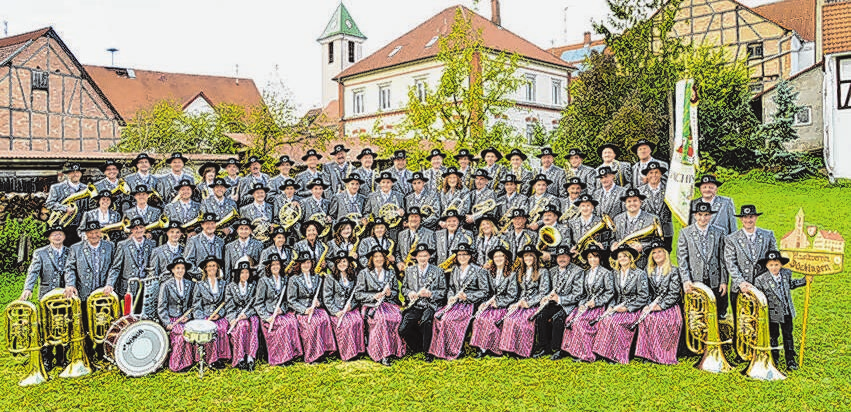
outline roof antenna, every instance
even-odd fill
[[[105,50],[111,54],[111,67],[115,67],[114,60],[115,53],[119,51],[119,49],[112,47]]]
[[[8,21],[4,20],[3,23],[3,27],[4,37],[7,37],[8,35]]]
[[[235,77],[236,75],[235,81],[236,85],[239,85],[239,77],[238,79],[239,73],[239,66],[237,63],[235,66]]]

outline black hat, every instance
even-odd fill
[[[318,161],[319,160],[322,159],[323,156],[313,149],[308,149],[301,159],[302,161],[306,161],[309,157],[316,157]]]
[[[251,220],[247,218],[239,218],[234,222],[234,226],[235,228],[239,228],[241,226],[247,226],[251,229],[253,230],[253,226]]]
[[[385,171],[386,172],[381,172],[376,180],[379,184],[382,180],[389,180],[394,183],[398,180],[392,175],[392,173]]]
[[[492,180],[492,179],[489,175],[488,171],[480,168],[475,171],[474,176],[476,178],[480,177],[484,178],[488,180]]]
[[[595,242],[591,242],[585,249],[581,251],[581,257],[587,261],[587,256],[591,253],[597,253],[600,258],[601,264],[605,261],[605,257],[609,254],[605,249],[601,247],[599,243]]]
[[[697,201],[699,202],[696,202],[692,211],[694,213],[707,213],[714,214],[718,212],[714,210],[713,210],[710,203],[705,202],[701,201]]]
[[[459,212],[455,209],[451,209],[446,211],[445,211],[443,215],[440,217],[440,221],[445,221],[453,217],[459,219],[459,221],[461,220],[461,216]]]
[[[193,267],[192,263],[188,262],[184,257],[180,256],[178,256],[170,263],[166,266],[167,271],[172,271],[175,266],[179,265],[183,265],[185,270],[187,271]]]
[[[659,170],[661,174],[667,173],[668,169],[661,165],[660,164],[660,163],[656,161],[652,161],[647,164],[647,167],[642,170],[641,171],[642,175],[647,175],[652,170]]]
[[[529,253],[532,253],[539,257],[543,254],[532,244],[527,244],[517,252],[517,257],[521,257]]]
[[[485,156],[488,153],[492,153],[496,156],[497,160],[497,161],[501,160],[503,156],[496,148],[492,147],[488,147],[488,148],[481,151],[480,155],[483,160]]]
[[[269,234],[270,239],[274,239],[277,235],[282,235],[286,236],[287,233],[283,226],[274,226],[271,231],[270,236]]]
[[[218,217],[215,213],[209,212],[203,214],[201,223],[212,222],[218,222]]]
[[[107,159],[99,168],[100,171],[104,173],[108,166],[115,166],[119,172],[122,168],[121,164],[112,159]]]
[[[65,169],[61,173],[66,174],[77,171],[82,172],[86,169],[83,169],[79,163],[73,162],[75,163],[68,163],[65,167]]]
[[[545,148],[542,148],[540,153],[536,156],[539,158],[543,158],[545,156],[551,156],[555,157],[557,156],[554,152],[552,148],[548,147],[543,147]]]
[[[232,275],[233,273],[233,282],[235,283],[239,282],[239,276],[242,270],[249,270],[249,277],[248,281],[250,282],[255,279],[255,268],[251,266],[251,262],[243,260],[238,262],[231,270]]]
[[[519,184],[522,183],[517,180],[517,176],[512,173],[507,173],[500,182],[504,184],[507,183]]]
[[[145,220],[141,217],[136,217],[132,219],[131,218],[130,225],[127,227],[131,229],[140,226],[144,227],[147,225],[146,224]]]
[[[429,247],[428,243],[426,243],[420,242],[422,243],[418,243],[413,253],[413,256],[415,256],[420,252],[424,251],[427,252],[432,255],[435,253],[435,250]]]
[[[314,220],[308,220],[301,225],[300,229],[302,236],[306,236],[306,231],[309,226],[314,226],[316,229],[318,234],[321,235],[322,231],[324,230],[324,226],[321,222]]]
[[[511,252],[501,245],[500,245],[488,252],[488,255],[489,259],[493,259],[494,256],[496,252],[502,252],[506,257],[506,263],[510,262],[512,258],[512,256]]]
[[[87,221],[85,225],[84,231],[87,232],[95,230],[101,230],[102,226],[99,221],[95,220],[91,221]]]
[[[313,260],[312,255],[311,253],[305,253],[307,252],[303,253],[298,253],[294,254],[293,262],[300,263],[307,261],[311,261]]]
[[[365,184],[364,180],[361,179],[359,174],[354,172],[352,172],[347,176],[342,179],[343,182],[348,183],[352,181],[356,181],[360,184]]]
[[[110,190],[106,189],[101,189],[103,190],[98,191],[97,195],[93,196],[92,195],[92,200],[96,202],[100,202],[98,201],[102,198],[109,197],[112,201],[112,194]]]
[[[556,204],[550,203],[544,207],[542,214],[547,213],[552,213],[556,215],[556,219],[560,218],[561,216],[561,212],[559,208]]]
[[[143,193],[151,194],[152,192],[151,188],[144,184],[140,184],[135,186],[135,187],[130,193],[131,196],[136,194]]]
[[[639,255],[639,252],[634,249],[628,245],[626,244],[620,244],[612,253],[612,255],[616,258],[619,254],[621,252],[628,252],[632,257],[632,259],[636,259]]]
[[[496,231],[499,231],[498,219],[491,215],[487,215],[487,214],[478,218],[475,222],[475,227],[479,228],[480,227],[482,222],[485,221],[490,221],[494,227]]]
[[[178,152],[173,152],[166,160],[166,164],[171,164],[173,160],[178,159],[184,162],[184,163],[188,162],[189,159],[183,156],[182,153]]]
[[[246,164],[246,166],[249,166],[254,163],[257,163],[262,165],[263,162],[262,161],[259,157],[255,156],[251,156],[247,159]]]
[[[207,162],[198,168],[198,173],[203,177],[205,170],[209,168],[213,168],[215,170],[214,174],[218,174],[221,169],[221,166],[216,163],[208,162]]]
[[[60,232],[65,233],[65,229],[66,228],[61,225],[52,225],[47,228],[44,233],[44,237],[48,237],[54,232]]]
[[[182,226],[181,222],[174,220],[170,220],[169,222],[164,229],[167,232],[172,229],[179,229],[183,233],[185,229]]]
[[[384,249],[381,245],[377,244],[370,249],[366,255],[367,259],[371,258],[374,254],[379,253],[381,253],[386,256],[388,253],[388,251]]]
[[[621,201],[625,201],[629,198],[634,197],[636,197],[642,201],[646,199],[646,196],[641,193],[638,189],[634,188],[630,188],[625,191],[623,196],[619,197]]]
[[[512,149],[507,155],[506,153],[505,157],[508,161],[509,160],[516,156],[520,157],[524,162],[527,158],[527,154],[526,156],[521,150],[514,148],[516,149]]]
[[[407,158],[407,154],[405,150],[395,150],[391,158],[393,160],[402,160]]]
[[[446,156],[441,150],[437,149],[432,149],[427,157],[425,158],[430,161],[433,157],[440,156],[443,160]]]
[[[411,179],[408,180],[408,183],[412,183],[416,180],[420,180],[424,182],[428,182],[429,179],[424,176],[422,172],[413,172],[412,175]]]
[[[227,189],[231,187],[232,186],[228,184],[224,178],[220,178],[218,177],[213,180],[213,183],[209,187],[214,188],[218,186],[221,186]]]
[[[299,190],[301,187],[294,179],[288,178],[279,186],[279,190],[284,190],[288,187],[292,187],[296,190]]]
[[[714,175],[708,174],[710,175],[706,175],[702,176],[697,185],[699,187],[703,185],[704,184],[715,184],[717,188],[718,187],[719,187],[724,183],[719,181],[718,181],[715,175]]]
[[[371,223],[371,227],[374,228],[377,226],[382,225],[386,227],[384,228],[388,228],[389,224],[381,217],[375,217]]]
[[[734,215],[737,217],[742,218],[740,217],[751,216],[760,216],[763,214],[759,212],[758,212],[756,207],[757,206],[748,204],[749,205],[742,205],[740,209],[740,214]]]
[[[330,258],[331,261],[335,263],[339,261],[340,260],[345,259],[352,263],[356,261],[357,260],[344,250],[340,249],[342,250],[337,250]]]
[[[461,243],[457,245],[457,246],[453,251],[452,249],[452,253],[467,252],[467,253],[472,255],[476,250],[473,246],[467,243]]]
[[[225,166],[230,165],[240,166],[237,158],[231,157],[232,158],[228,158],[225,162]]]
[[[552,180],[548,179],[546,175],[542,174],[538,174],[530,181],[530,185],[533,186],[539,181],[541,181],[548,185],[548,186],[552,184]]]
[[[645,145],[649,147],[651,151],[651,152],[655,150],[656,146],[656,144],[646,139],[641,138],[633,146],[632,144],[631,150],[634,154],[640,146]]]
[[[651,240],[650,244],[646,250],[650,252],[658,248],[661,248],[669,252],[670,252],[670,248],[660,239],[656,238],[656,239]]]
[[[774,250],[766,252],[765,256],[761,259],[757,261],[757,264],[764,267],[769,261],[774,260],[780,261],[781,265],[786,265],[790,260],[789,258],[782,256],[781,252]]]
[[[463,176],[463,173],[459,171],[456,167],[448,167],[444,173],[442,175],[444,178],[454,174],[460,178],[464,177]]]
[[[612,143],[607,143],[602,145],[598,148],[598,154],[601,158],[602,157],[602,153],[604,149],[609,148],[614,152],[616,158],[621,156],[621,151],[620,147],[616,144]]]
[[[422,212],[419,206],[412,206],[410,207],[409,207],[407,212],[404,217],[407,222],[407,218],[411,216],[411,215],[415,215],[422,216]]]
[[[372,149],[367,147],[367,148],[362,149],[362,151],[358,154],[357,158],[359,161],[362,157],[367,156],[371,156],[374,158],[378,157],[376,153],[372,151]]]
[[[202,269],[206,267],[209,262],[213,262],[217,263],[220,268],[224,266],[222,259],[219,258],[214,255],[209,255],[199,262],[198,263],[198,267]]]
[[[477,159],[475,157],[469,150],[465,149],[460,149],[456,155],[454,155],[454,159],[458,160],[462,158],[467,157],[469,160],[474,161]]]
[[[597,168],[596,173],[597,171],[596,176],[598,179],[604,177],[608,175],[616,175],[617,173],[609,166],[601,166]]]
[[[355,222],[350,219],[346,217],[342,217],[342,218],[336,221],[333,226],[333,230],[336,232],[340,227],[347,224],[352,226],[354,229],[355,223]]]
[[[194,190],[195,186],[194,183],[190,180],[186,179],[182,179],[175,185],[174,189],[175,191],[179,191],[182,187],[189,187],[189,188]]]
[[[572,257],[573,255],[570,250],[570,247],[566,245],[560,245],[558,246],[557,246],[555,251],[554,256],[559,256],[564,255]]]
[[[274,262],[278,262],[283,263],[283,261],[281,257],[278,253],[270,253],[266,258],[266,260],[262,262],[263,265],[268,267],[269,266]]]
[[[564,185],[565,189],[566,189],[573,185],[579,185],[581,189],[585,189],[587,186],[582,180],[581,178],[577,177],[570,177]]]
[[[333,156],[341,152],[349,153],[350,149],[345,147],[346,146],[342,144],[338,144],[334,146],[333,151],[329,154]]]
[[[516,208],[511,210],[510,219],[521,217],[528,219],[530,217],[529,216],[526,210],[522,208]]]
[[[580,149],[576,148],[573,148],[569,149],[567,154],[565,157],[568,159],[573,156],[578,156],[584,159],[586,158],[586,154]]]
[[[590,202],[593,206],[597,206],[599,202],[593,198],[594,197],[589,194],[581,194],[575,202],[574,200],[574,205],[578,207],[582,203],[586,202]]]
[[[144,160],[148,160],[150,164],[154,164],[157,160],[151,157],[146,153],[139,153],[131,162],[131,167],[136,167],[139,161]]]
[[[262,182],[258,182],[253,184],[251,188],[248,192],[249,195],[253,195],[257,190],[262,190],[267,193],[268,193],[270,189],[263,184]]]
[[[281,155],[275,165],[276,167],[286,163],[290,165],[294,165],[296,163],[287,155]]]

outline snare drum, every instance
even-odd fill
[[[153,372],[162,366],[167,356],[169,346],[168,336],[164,328],[155,322],[147,320],[140,320],[131,314],[118,319],[112,325],[107,333],[104,345],[105,357],[115,363],[120,370],[127,375],[133,377],[143,376]]]
[[[186,323],[184,326],[183,336],[186,341],[192,344],[197,344],[201,345],[206,344],[215,339],[217,327],[214,322],[207,320],[193,320]]]

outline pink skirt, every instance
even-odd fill
[[[262,329],[266,342],[268,357],[269,365],[279,365],[289,361],[303,354],[302,344],[299,336],[298,323],[295,316],[291,311],[277,316],[274,321],[274,328],[269,333],[269,323],[264,320]]]
[[[677,364],[676,354],[683,321],[679,306],[676,305],[667,309],[649,314],[638,327],[638,332],[635,355],[642,358],[661,364]]]
[[[332,352],[336,351],[336,346],[331,328],[330,317],[325,309],[316,308],[308,324],[308,315],[296,315],[299,327],[298,327],[304,352],[304,360],[307,364],[313,362],[328,352]]]
[[[367,348],[367,352],[371,359],[377,361],[392,356],[399,358],[405,355],[406,351],[405,343],[399,335],[398,330],[402,317],[399,307],[390,303],[384,302],[375,310],[373,318],[367,317],[368,330],[369,336]],[[369,308],[363,308],[362,311],[372,310]]]
[[[444,313],[441,319],[434,318],[433,325],[433,335],[429,352],[436,357],[444,359],[455,359],[459,356],[462,349],[466,333],[472,317],[474,305],[469,303],[456,303],[453,307]]]
[[[599,317],[605,311],[605,307],[601,306],[588,310],[581,314],[577,320],[573,323],[571,329],[565,328],[562,345],[562,349],[569,353],[573,357],[587,362],[591,362],[595,360],[595,356],[593,352],[593,345],[599,326],[598,324],[593,326],[589,325],[589,322]],[[577,316],[578,309],[574,309],[566,319],[566,324],[571,322],[574,317]]]
[[[226,318],[220,318],[214,322],[216,325],[216,334],[215,338],[212,342],[205,344],[205,362],[210,364],[220,360],[227,360],[231,359],[231,350],[227,333],[229,327],[229,323]]]
[[[183,336],[184,324],[175,323],[178,318],[170,318],[173,326],[169,334],[171,352],[169,360],[169,369],[174,372],[178,372],[194,364],[197,360],[197,351],[195,346],[185,340]]]
[[[259,345],[259,319],[256,315],[243,320],[237,321],[230,335],[232,351],[232,366],[235,366],[247,356],[253,359],[256,358],[257,352]]]
[[[594,341],[593,352],[601,357],[624,364],[629,363],[629,359],[630,349],[636,332],[628,329],[640,316],[640,311],[634,312],[616,312],[602,320],[598,323],[599,329]]]
[[[352,310],[343,315],[342,322],[337,316],[331,317],[332,329],[333,329],[341,359],[345,361],[353,358],[359,354],[365,351],[363,319],[357,310]],[[340,327],[336,326],[340,321]]]
[[[507,312],[505,308],[498,309],[494,308],[488,308],[473,320],[472,335],[470,341],[470,345],[489,351],[497,355],[503,354],[499,348],[499,341],[502,329],[498,326],[496,326],[496,322],[504,317]]]
[[[499,347],[502,351],[514,353],[519,356],[524,357],[529,357],[533,348],[535,339],[535,322],[527,319],[537,311],[536,307],[524,309],[520,308],[507,317],[504,322],[499,342]]]

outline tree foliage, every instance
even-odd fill
[[[764,146],[757,151],[765,170],[775,173],[775,177],[780,180],[797,180],[812,175],[817,168],[803,153],[789,152],[786,146],[799,138],[797,130],[793,127],[796,115],[802,111],[803,107],[797,104],[798,93],[785,79],[777,84],[775,89],[776,93],[772,99],[776,107],[770,121],[761,125],[756,133],[764,142]]]

